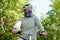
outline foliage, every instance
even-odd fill
[[[14,25],[19,17],[23,16],[23,12],[21,11],[24,4],[26,4],[28,0],[0,0],[0,40],[16,40],[16,39],[18,35],[13,35],[11,32],[12,29]],[[49,15],[45,18],[42,18],[42,23],[44,27],[48,34],[47,38],[42,38],[42,37],[38,35],[37,39],[40,40],[60,40],[60,0],[55,0],[55,2],[52,2],[52,3],[51,7],[52,5],[52,10],[51,10],[46,14]]]
[[[47,18],[42,18],[42,23],[45,28],[45,30],[46,30],[48,34],[47,38],[40,38],[40,40],[42,39],[43,40],[60,40],[60,1],[59,0],[55,0],[55,1],[52,5],[53,8],[51,8],[53,9],[46,14],[48,15]],[[38,39],[39,39],[39,38],[38,37]]]
[[[14,36],[11,32],[12,29],[16,21],[19,17],[23,16],[22,12],[23,14],[22,10],[21,12],[23,5],[27,3],[27,0],[0,0],[0,40],[16,40],[16,37],[17,35]]]

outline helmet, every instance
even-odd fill
[[[27,4],[23,6],[23,11],[25,11],[27,7],[31,7],[32,9],[32,5],[31,4]]]

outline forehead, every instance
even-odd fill
[[[33,8],[30,6],[29,5],[26,9],[26,10],[31,9]]]

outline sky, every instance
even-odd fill
[[[27,2],[33,6],[33,13],[37,15],[37,16],[41,16],[46,17],[46,13],[52,9],[53,8],[49,6],[52,4],[51,1],[47,0],[29,0],[29,2]]]

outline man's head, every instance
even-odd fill
[[[31,17],[32,15],[32,5],[30,4],[26,4],[23,8],[25,18],[26,17]]]

